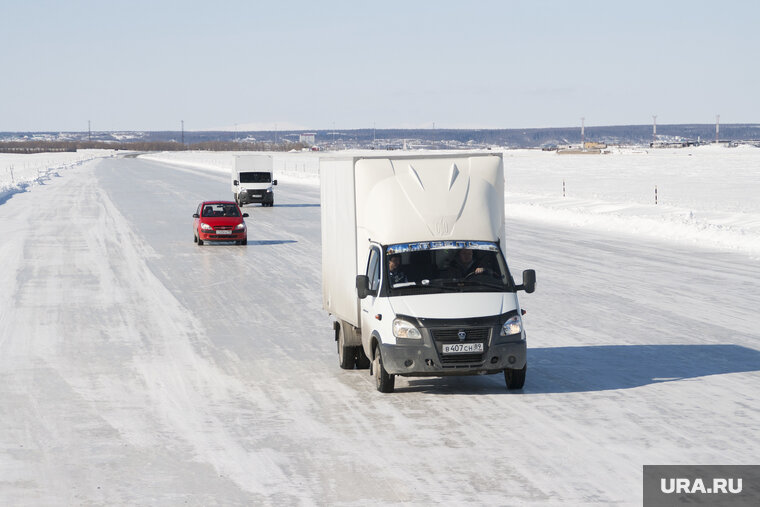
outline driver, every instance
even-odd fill
[[[485,273],[486,269],[476,264],[473,258],[473,250],[468,248],[463,248],[458,251],[456,256],[449,268],[449,272],[450,278],[456,278],[463,279],[471,275],[477,275]]]
[[[407,276],[404,272],[400,270],[401,264],[401,256],[398,254],[392,254],[388,259],[388,275],[391,285],[408,282]]]

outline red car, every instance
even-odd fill
[[[201,246],[206,241],[233,241],[241,245],[247,245],[247,229],[244,218],[250,216],[246,213],[241,213],[240,209],[234,201],[206,201],[200,203],[193,217],[194,242]]]

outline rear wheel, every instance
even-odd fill
[[[512,369],[508,368],[504,370],[505,381],[507,389],[510,390],[522,389],[524,385],[526,377],[527,364],[521,369]]]
[[[337,344],[339,359],[339,364],[342,369],[353,369],[356,363],[354,347],[348,346],[345,345],[345,338],[343,325],[341,325],[338,331],[338,337]]]
[[[383,365],[380,348],[377,347],[372,365],[373,373],[375,377],[376,385],[377,390],[383,393],[391,393],[394,391],[395,383],[395,375],[390,374],[386,371]]]

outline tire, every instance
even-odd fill
[[[376,387],[379,392],[386,393],[391,393],[394,391],[395,383],[395,375],[387,373],[383,365],[380,348],[377,347],[372,365],[373,366],[372,370],[375,377]]]
[[[366,355],[362,346],[357,346],[359,347],[355,347],[356,351],[355,358],[356,356],[356,368],[365,370],[370,368],[371,362],[368,356]]]
[[[245,240],[241,240],[240,243],[242,245],[247,245],[247,239],[243,239]]]
[[[504,374],[506,386],[508,390],[513,390],[522,389],[524,385],[526,377],[527,364],[521,369],[511,369],[509,368],[504,370]]]
[[[200,247],[201,246],[204,244],[204,241],[200,239],[199,235],[197,238],[197,243]]]
[[[345,338],[342,324],[338,331],[338,337],[337,344],[340,368],[349,370],[354,369],[356,361],[354,347],[348,346],[345,345]]]
[[[193,240],[194,243],[197,243],[198,239],[197,236],[194,235]]]

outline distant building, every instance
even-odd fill
[[[299,135],[299,142],[310,145],[310,146],[315,144],[315,141],[316,133],[303,133]]]

